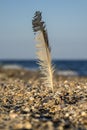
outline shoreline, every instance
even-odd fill
[[[54,93],[51,92],[51,89],[44,86],[40,80],[40,75],[39,71],[26,70],[22,68],[20,69],[4,69],[0,68],[0,120],[0,129],[9,130],[19,130],[23,129],[30,130],[36,129],[41,130],[70,130],[87,130],[87,77],[73,76],[62,76],[57,75],[55,76],[54,87]]]
[[[16,69],[14,70],[20,70],[21,68],[21,70],[34,71],[39,71],[39,70],[38,66],[37,68],[32,68],[24,67],[20,65],[14,64],[15,65],[7,64],[9,65],[4,65],[0,66],[0,69],[4,69],[9,70],[7,69],[11,70],[14,69],[12,70]],[[76,71],[68,69],[69,70],[60,70],[56,69],[56,74],[60,76],[82,76],[86,77],[86,75],[79,75]]]

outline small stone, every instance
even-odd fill
[[[23,124],[21,123],[19,123],[15,125],[14,128],[15,129],[22,129],[23,128]]]
[[[48,121],[48,124],[47,122],[49,130],[53,130],[53,123],[50,121]]]
[[[28,122],[25,122],[24,127],[26,129],[32,129],[32,125]]]
[[[16,118],[18,115],[19,114],[17,114],[12,111],[10,111],[9,117],[12,119]]]
[[[80,89],[81,89],[81,86],[78,85],[77,88]]]
[[[64,82],[65,84],[69,82],[67,81],[66,79]]]
[[[59,125],[58,130],[64,130],[62,126],[60,126]]]
[[[81,111],[81,115],[84,116],[87,114],[83,111],[82,113]]]
[[[33,111],[35,109],[33,105],[31,108]]]
[[[29,112],[30,110],[27,106],[24,110],[24,111]]]
[[[65,84],[64,88],[65,86],[65,88],[69,88],[69,85]]]
[[[67,113],[66,112],[65,117],[69,117],[69,113]]]
[[[35,99],[32,97],[28,98],[32,101]]]

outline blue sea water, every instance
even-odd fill
[[[65,74],[66,76],[66,72],[68,74],[73,73],[71,74],[76,74],[82,76],[87,76],[87,60],[53,60],[53,64],[54,64],[56,69],[59,73],[60,74]],[[38,61],[32,60],[0,60],[0,65],[15,65],[30,69],[38,69],[38,64],[36,62]]]

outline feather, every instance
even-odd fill
[[[44,22],[43,23],[41,13],[40,11],[36,11],[35,16],[34,16],[32,21],[33,29],[36,34],[37,31],[36,39],[37,43],[36,47],[37,49],[37,53],[36,53],[37,55],[39,67],[42,75],[41,79],[43,80],[43,84],[48,87],[52,87],[51,88],[53,92],[53,75],[55,68],[54,70],[54,66],[52,66],[51,59],[51,49],[50,49],[48,37],[47,30],[46,30]]]

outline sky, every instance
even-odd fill
[[[36,50],[35,45],[36,47],[35,37],[34,33],[32,29],[32,19],[34,15],[35,11],[41,11],[42,13],[43,20],[45,21],[48,32],[49,39],[52,52],[51,53],[53,59],[87,59],[87,0],[0,0],[0,59],[36,59]]]

